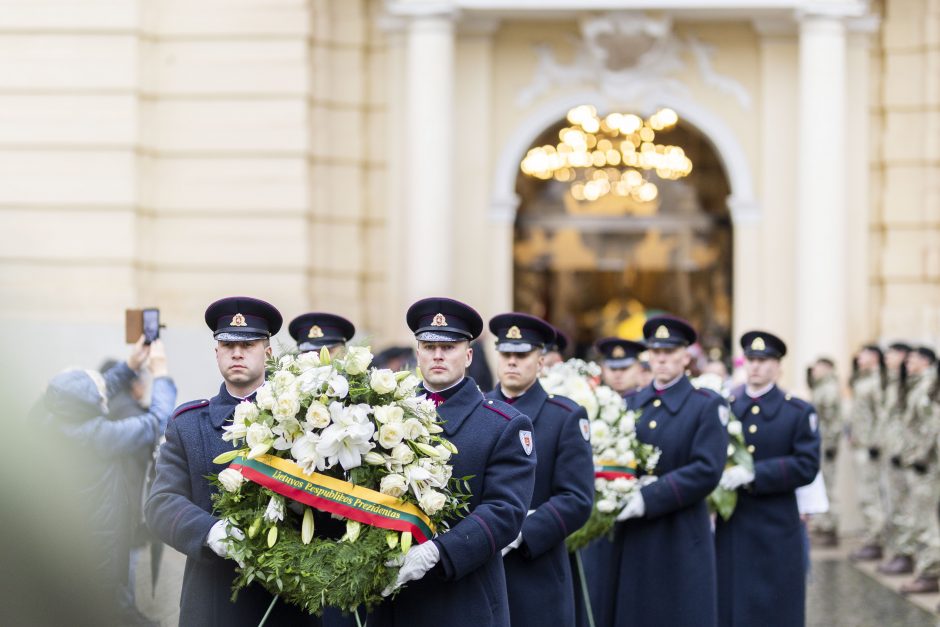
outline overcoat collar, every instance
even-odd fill
[[[767,420],[771,419],[777,415],[785,398],[784,393],[775,384],[769,391],[756,399],[753,399],[746,394],[745,388],[741,388],[736,396],[732,406],[733,413],[740,419],[744,420],[746,415],[753,412],[752,408],[756,406],[761,410],[757,413],[762,416]]]
[[[521,413],[529,417],[534,425],[544,405],[548,398],[548,395],[537,379],[532,386],[523,394],[510,404]],[[499,393],[498,399],[502,400],[507,399],[501,390],[501,386],[497,385],[497,389]]]
[[[454,435],[459,429],[464,420],[483,402],[484,398],[475,381],[470,377],[465,377],[465,380],[457,391],[437,408],[437,412],[442,420],[445,433],[449,436]]]
[[[672,414],[676,414],[689,396],[696,390],[686,376],[682,376],[676,383],[658,393],[652,384],[641,389],[637,394],[637,405],[642,408],[651,403],[656,399],[661,399],[667,410]]]
[[[211,399],[209,407],[210,417],[212,425],[217,429],[221,428],[227,419],[232,416],[235,408],[242,400],[231,395],[223,382],[220,388],[219,394]],[[253,400],[255,395],[251,395],[248,400]]]

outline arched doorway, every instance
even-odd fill
[[[592,202],[575,200],[567,183],[534,179],[517,170],[516,191],[521,202],[515,218],[513,257],[514,308],[543,316],[571,336],[581,356],[599,336],[616,334],[637,338],[646,313],[665,310],[687,318],[700,330],[702,347],[728,354],[732,329],[732,278],[733,274],[732,223],[727,204],[731,187],[719,157],[708,138],[690,123],[681,119],[674,128],[657,133],[657,141],[682,147],[694,165],[690,175],[677,181],[652,178],[660,192],[655,201],[645,203],[611,195]],[[561,119],[532,141],[532,147],[554,143],[568,122]]]

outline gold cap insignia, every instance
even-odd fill
[[[317,325],[313,325],[308,332],[308,338],[310,339],[323,338],[324,334],[321,328]]]
[[[244,316],[240,313],[236,313],[233,317],[231,321],[229,326],[236,327],[246,327],[247,323]]]
[[[766,347],[764,339],[758,335],[752,342],[750,347],[752,350],[761,351],[766,350]]]
[[[622,346],[619,345],[614,347],[611,353],[612,357],[617,359],[625,357],[625,351]]]
[[[520,330],[518,326],[512,325],[506,333],[506,338],[515,340],[522,339],[522,335]]]
[[[661,325],[656,329],[654,337],[658,339],[664,339],[670,337],[668,329],[665,325]]]
[[[446,319],[442,313],[436,314],[431,323],[431,326],[439,327],[448,326]]]

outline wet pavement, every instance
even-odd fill
[[[810,582],[807,589],[807,627],[934,627],[938,625],[938,617],[921,609],[878,581],[856,568],[844,559],[814,559]]]

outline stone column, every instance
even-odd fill
[[[453,165],[455,29],[453,13],[449,9],[410,17],[406,33],[405,55],[406,59],[405,170],[405,202],[406,276],[403,290],[407,301],[412,302],[422,297],[452,294],[454,255]]]
[[[844,365],[847,357],[846,336],[847,313],[846,230],[846,149],[845,137],[846,101],[846,28],[841,18],[827,15],[806,14],[801,16],[799,35],[799,102],[797,123],[798,143],[798,186],[796,216],[796,331],[790,368],[801,371],[818,355],[830,355]]]

